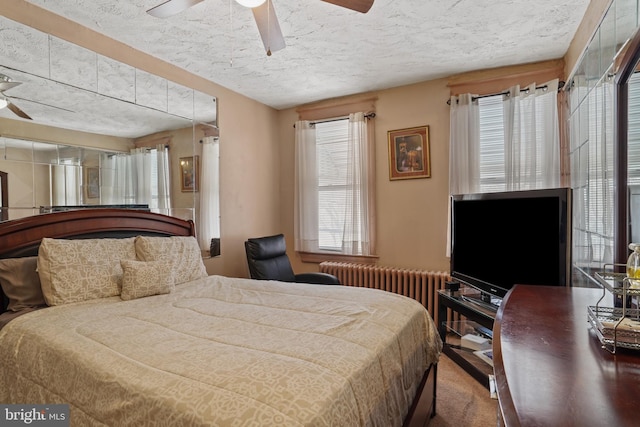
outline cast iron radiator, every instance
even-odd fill
[[[335,275],[343,285],[379,289],[403,295],[414,299],[421,303],[429,312],[437,323],[437,291],[445,288],[445,282],[451,279],[448,272],[405,269],[373,265],[353,263],[333,262],[325,261],[320,264],[320,271]]]

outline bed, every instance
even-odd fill
[[[0,331],[0,403],[69,404],[71,425],[288,426],[423,426],[435,413],[435,376],[442,343],[428,311],[414,300],[379,290],[263,281],[206,275],[201,258],[194,259],[194,223],[153,213],[118,209],[97,209],[46,214],[0,224],[0,257],[8,262],[37,261],[39,279],[48,307],[28,307],[17,314],[9,308],[11,301],[3,291],[3,316],[10,317]],[[102,269],[108,258],[119,259],[121,275]]]

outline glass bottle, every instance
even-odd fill
[[[624,286],[628,286],[628,288],[633,288],[640,289],[640,244],[636,243],[630,243],[628,248],[632,251],[628,258],[626,266],[626,273],[627,279],[623,282],[616,282],[615,288],[618,288],[618,292]],[[624,295],[619,292],[614,295],[614,307],[623,307],[623,301]],[[631,298],[628,294],[626,297],[626,307],[631,308]]]
[[[632,251],[627,260],[626,273],[629,278],[636,279],[640,279],[640,244],[632,243],[629,245],[629,249]],[[632,283],[637,281],[633,280]]]

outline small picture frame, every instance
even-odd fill
[[[431,176],[430,169],[430,159],[429,126],[419,126],[410,128],[388,131],[389,165],[389,179],[394,180],[420,178],[428,178]]]
[[[181,192],[197,192],[199,187],[199,156],[190,157],[184,157],[179,159],[180,163]]]
[[[86,193],[88,199],[95,199],[100,197],[99,168],[95,167],[90,167],[86,169]]]

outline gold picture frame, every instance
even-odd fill
[[[388,131],[389,167],[389,179],[394,180],[420,178],[428,178],[431,176],[430,161],[429,126],[419,126],[410,128]]]
[[[199,187],[199,156],[187,157],[180,158],[180,168],[181,190],[183,192],[197,192]]]

